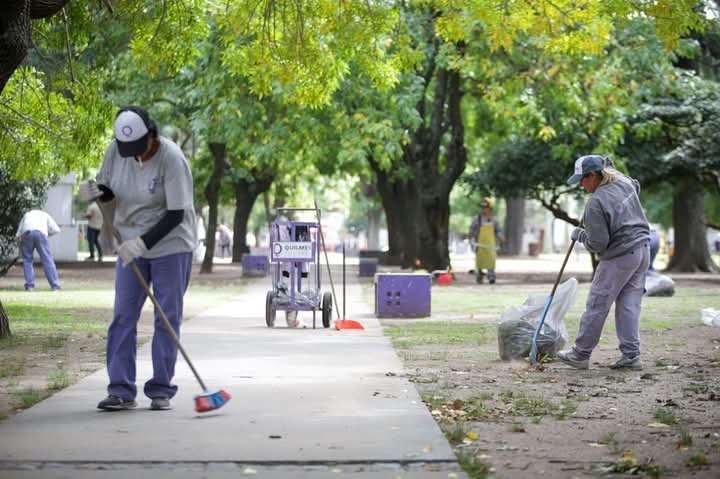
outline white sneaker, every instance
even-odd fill
[[[571,350],[561,351],[557,353],[557,358],[562,362],[574,368],[579,369],[589,369],[589,359],[580,359],[572,349]]]

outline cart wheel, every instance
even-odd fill
[[[332,316],[332,295],[329,291],[323,294],[322,307],[322,323],[325,328],[329,328]]]
[[[274,327],[276,312],[275,308],[273,304],[273,298],[274,294],[273,291],[268,291],[266,297],[266,321],[267,327],[272,328]]]

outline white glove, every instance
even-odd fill
[[[124,241],[117,249],[117,254],[121,259],[125,267],[132,262],[135,258],[140,257],[149,251],[140,236],[133,239]]]
[[[92,201],[99,197],[103,194],[95,181],[90,180],[81,184],[79,188],[80,197],[83,201],[88,202]]]
[[[571,235],[571,239],[579,243],[586,243],[587,239],[587,233],[584,228],[577,227],[572,231]]]

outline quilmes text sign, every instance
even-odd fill
[[[280,261],[314,261],[314,242],[300,242],[276,241],[272,243],[271,252],[271,258],[273,262]]]

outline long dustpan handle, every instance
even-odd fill
[[[340,313],[336,294],[335,293],[334,283],[333,281],[326,249],[322,229],[319,210],[317,200],[314,200],[314,204],[316,212],[316,216],[318,221],[318,229],[320,234],[321,242],[326,262],[327,270],[331,287],[333,297],[335,304],[336,315],[339,321],[340,317]]]
[[[544,308],[540,321],[533,335],[530,354],[530,360],[533,365],[537,363],[537,338],[544,324],[546,317],[555,294],[560,281],[562,278],[565,268],[576,242],[573,238],[567,251],[561,268],[555,280],[553,288]]]
[[[208,391],[207,387],[199,375],[181,343],[164,311],[156,298],[151,291],[149,286],[134,260],[129,265],[132,269],[138,281],[152,302],[160,316],[164,325],[172,340],[184,358],[201,387],[204,391]],[[122,239],[112,223],[108,223],[111,231],[118,244],[122,244]],[[99,201],[97,201],[99,208],[103,211]],[[122,259],[118,258],[119,262]]]

